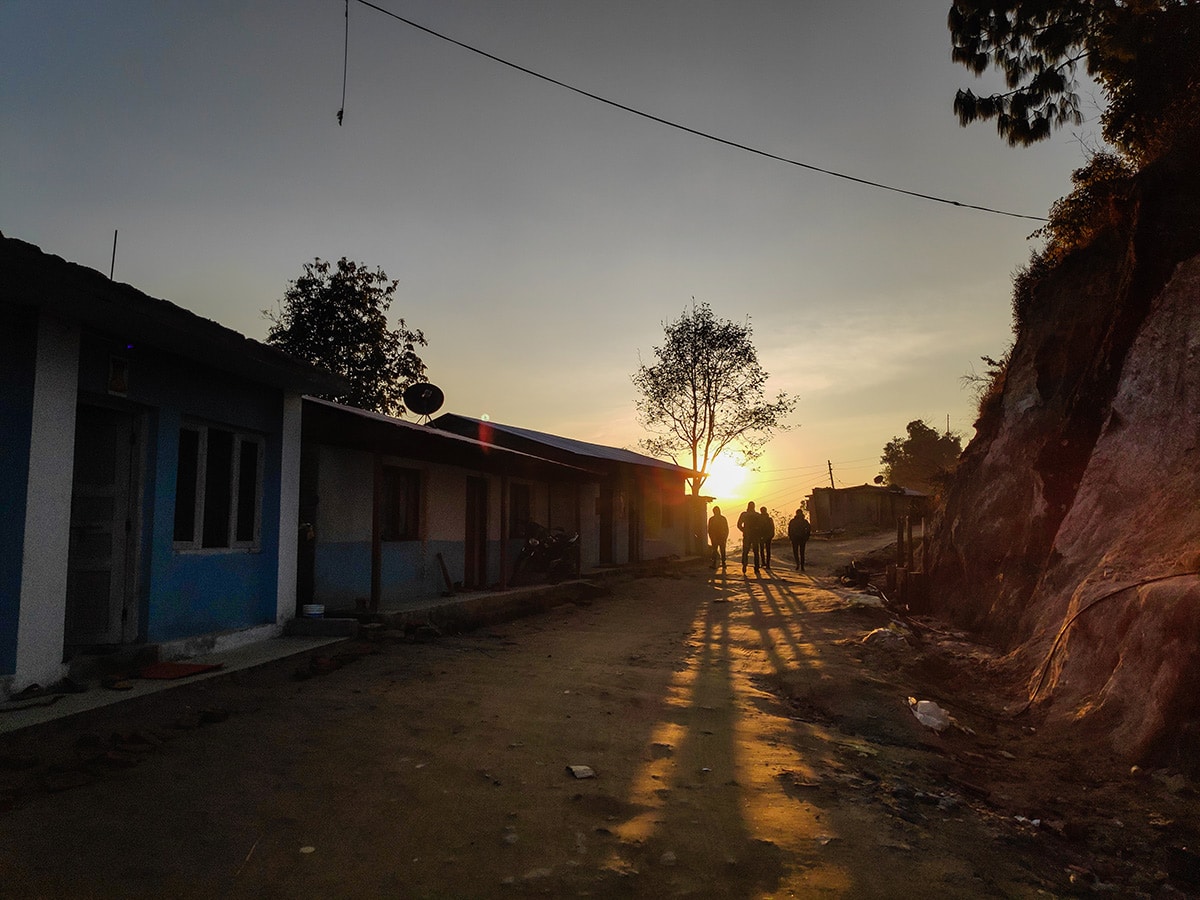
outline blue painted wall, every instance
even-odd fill
[[[86,334],[81,349],[80,374],[81,401],[105,397],[110,357],[117,354],[130,360],[128,402],[145,413],[147,440],[143,473],[142,539],[139,571],[140,637],[146,641],[161,642],[275,621],[280,529],[278,519],[282,449],[282,391],[257,385],[144,348]],[[179,553],[172,547],[179,429],[185,419],[266,435],[260,550],[213,550]]]
[[[411,601],[438,597],[447,589],[435,556],[440,551],[453,581],[460,581],[464,562],[464,546],[462,542],[440,541],[385,542],[382,546],[381,577],[381,604],[389,608]],[[371,549],[369,541],[328,542],[317,539],[314,601],[337,608],[351,608],[358,602],[368,602],[371,589]]]
[[[446,592],[445,581],[435,555],[441,553],[452,582],[460,582],[465,568],[465,544],[461,541],[405,541],[383,543],[382,548],[381,579],[381,603],[384,608],[397,608],[411,602],[439,598]],[[370,599],[371,556],[369,541],[328,542],[317,538],[314,601],[334,608],[347,609]],[[500,581],[500,541],[488,541],[488,581],[493,584]],[[507,565],[510,570],[523,542],[511,541]]]
[[[0,674],[12,674],[15,670],[25,520],[36,352],[37,321],[34,312],[25,309],[3,306],[0,310]]]

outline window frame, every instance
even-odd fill
[[[524,539],[530,537],[529,530],[533,512],[533,485],[523,481],[510,481],[509,486],[508,509],[508,528],[510,537]],[[517,500],[518,496],[522,497],[523,502],[519,504]]]
[[[176,462],[176,516],[173,521],[173,550],[193,554],[212,554],[261,551],[266,435],[221,424],[184,420],[179,427],[179,449],[184,445],[183,432],[191,432],[197,434],[193,478],[191,536],[187,539],[179,539],[178,506],[181,486],[187,473],[181,471],[178,452]],[[225,543],[206,545],[206,525],[214,528],[217,523],[206,521],[205,514],[209,499],[208,495],[210,434],[213,430],[230,435],[229,486],[225,503],[228,509],[224,524]],[[252,538],[239,540],[240,526],[247,524],[244,517],[243,477],[244,449],[248,444],[255,447],[254,471],[252,475],[254,485]]]
[[[417,541],[421,540],[421,526],[423,474],[422,470],[408,466],[384,462],[381,471],[380,501],[381,505],[379,529],[380,541],[384,543],[393,543]],[[389,529],[393,502],[398,509],[400,497],[389,495],[389,477],[391,473],[403,482],[406,488],[403,500],[404,512],[403,519],[408,528],[392,533]]]

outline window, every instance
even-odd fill
[[[669,498],[663,497],[662,501],[661,516],[661,524],[663,528],[672,528],[675,524],[675,504],[671,502]]]
[[[512,483],[510,487],[509,524],[510,536],[523,538],[531,536],[527,532],[531,519],[531,495],[530,486],[526,484]]]
[[[416,470],[384,465],[382,475],[381,541],[419,540],[419,515],[420,473]]]
[[[180,429],[177,465],[176,499],[174,517],[174,543],[177,550],[219,549],[259,549],[261,533],[262,471],[264,440],[261,436],[210,426],[187,424]]]

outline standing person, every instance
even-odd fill
[[[751,500],[747,505],[746,510],[741,513],[737,521],[736,526],[742,534],[742,571],[745,575],[749,552],[753,549],[754,561],[754,567],[757,575],[760,565],[760,546],[758,542],[758,533],[760,520],[755,508],[755,503]]]
[[[726,519],[721,513],[720,507],[714,505],[713,513],[708,522],[707,531],[712,549],[712,564],[715,569],[719,561],[721,568],[726,567],[726,547],[729,531],[729,527]]]
[[[794,517],[788,523],[788,533],[798,571],[805,571],[805,547],[811,533],[811,527],[802,510],[798,508]]]
[[[772,545],[775,535],[775,522],[764,505],[760,510],[760,516],[761,522],[760,529],[761,554],[765,568],[770,572],[771,568]]]

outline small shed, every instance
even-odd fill
[[[893,528],[898,519],[907,516],[927,516],[931,509],[929,495],[910,489],[865,484],[843,488],[814,488],[808,500],[809,519],[815,532],[826,532],[849,528]]]

